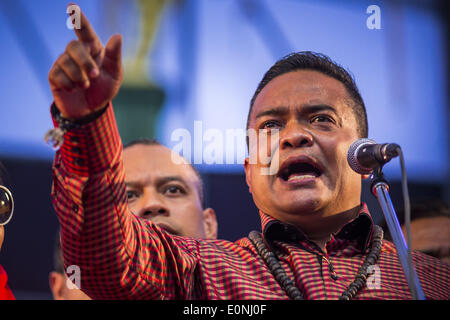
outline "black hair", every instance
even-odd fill
[[[333,78],[341,82],[345,87],[350,97],[353,101],[352,108],[358,124],[358,133],[361,138],[368,136],[368,126],[367,115],[365,105],[354,80],[350,73],[327,56],[323,54],[309,51],[303,51],[290,54],[277,61],[265,74],[259,84],[251,100],[248,115],[246,129],[249,129],[251,115],[254,103],[258,95],[269,82],[275,78],[286,73],[298,70],[310,70],[317,71]],[[247,137],[247,146],[249,141]]]
[[[161,143],[155,139],[151,138],[140,138],[131,141],[124,145],[123,149],[136,145],[146,145],[151,146],[155,145],[157,146],[161,146]]]
[[[138,139],[135,139],[124,145],[123,149],[125,150],[125,149],[135,145],[157,146],[163,146],[160,142],[155,139],[151,138],[142,138]],[[197,176],[199,181],[198,185],[198,189],[201,205],[203,210],[205,208],[205,204],[203,186],[203,180],[201,175],[199,171],[193,165],[189,163],[194,172]]]

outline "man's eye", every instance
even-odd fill
[[[169,186],[165,189],[165,193],[171,195],[183,194],[185,193],[184,189],[178,186],[177,186],[171,185],[173,186]]]
[[[265,122],[261,125],[260,129],[275,129],[281,126],[279,122],[278,121],[270,120]]]
[[[134,191],[128,190],[127,193],[127,197],[128,201],[133,200],[138,196],[136,192]]]
[[[318,116],[316,116],[311,119],[311,123],[322,122],[329,122],[334,123],[334,121],[330,116],[320,115]]]

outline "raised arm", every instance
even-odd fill
[[[53,169],[54,176],[52,192],[53,203],[61,225],[61,242],[65,266],[74,265],[79,267],[81,287],[90,297],[104,299],[159,299],[188,298],[193,284],[193,273],[197,262],[195,241],[171,237],[150,222],[138,219],[128,211],[122,159],[122,146],[110,101],[117,94],[122,78],[121,53],[121,36],[112,36],[104,48],[84,14],[81,15],[81,29],[76,30],[78,40],[71,41],[65,51],[56,61],[48,76],[56,107],[62,116],[79,124],[76,128],[69,129],[64,137],[64,143],[56,154]]]

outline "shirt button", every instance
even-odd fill
[[[84,164],[84,160],[82,159],[76,158],[74,161],[75,164],[79,166],[83,166]]]
[[[78,213],[79,209],[77,205],[74,204],[72,207],[73,211],[76,213]]]
[[[70,141],[74,143],[79,143],[79,138],[75,136],[71,136],[73,137],[70,137]]]

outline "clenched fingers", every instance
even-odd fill
[[[67,45],[66,49],[66,53],[68,53],[71,58],[76,62],[78,66],[80,66],[83,72],[91,78],[95,78],[99,73],[98,67],[86,48],[86,47],[81,41],[73,40]]]
[[[75,84],[67,75],[61,68],[58,64],[55,63],[51,69],[49,73],[49,81],[53,89],[71,91],[75,88]]]
[[[90,83],[88,77],[80,65],[78,65],[76,61],[66,52],[57,59],[56,64],[61,68],[71,81],[77,85],[85,88],[89,87]]]

